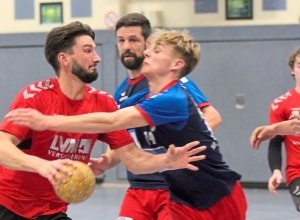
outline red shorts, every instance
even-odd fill
[[[225,197],[215,204],[209,208],[204,210],[198,210],[185,205],[179,204],[171,200],[169,203],[171,220],[245,220],[246,218],[247,202],[242,188],[239,182],[237,182],[234,187],[231,194]]]
[[[168,203],[169,197],[169,191],[165,190],[156,190],[134,189],[128,189],[123,200],[120,211],[118,219],[131,220],[170,220],[169,213]]]

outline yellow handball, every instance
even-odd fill
[[[66,179],[66,183],[64,183],[57,181],[58,189],[54,189],[56,194],[60,198],[64,201],[70,203],[79,203],[84,201],[88,199],[92,194],[94,190],[96,181],[95,176],[92,170],[86,164],[82,162],[76,161],[77,168],[76,166],[76,168],[70,165],[65,165],[69,168],[72,173],[72,176],[66,176],[65,174],[61,173],[60,174]]]

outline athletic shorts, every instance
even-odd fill
[[[199,210],[185,205],[179,204],[172,200],[170,200],[169,204],[171,220],[245,220],[246,216],[247,204],[244,192],[239,182],[237,182],[234,187],[230,195],[223,198],[218,202],[212,206],[207,209],[203,210]]]
[[[169,192],[166,190],[156,190],[136,189],[128,189],[123,200],[120,211],[118,220],[170,220],[169,215],[168,203],[169,197]]]
[[[0,205],[0,220],[30,220],[30,219],[25,218],[18,215],[4,207],[5,206]],[[38,220],[72,220],[72,219],[68,217],[66,213],[56,213],[56,214],[40,216],[41,217],[35,218]]]

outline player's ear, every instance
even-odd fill
[[[58,60],[61,65],[65,66],[69,64],[70,59],[68,55],[68,54],[62,52],[58,54]]]
[[[175,59],[175,61],[173,63],[172,69],[174,70],[178,70],[182,69],[185,65],[185,61],[182,59]]]

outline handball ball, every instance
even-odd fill
[[[59,181],[57,181],[58,187],[58,189],[54,189],[58,197],[64,201],[70,203],[79,203],[84,201],[88,199],[92,194],[94,190],[96,181],[95,180],[95,176],[92,170],[86,164],[82,162],[76,161],[77,168],[76,166],[76,168],[70,165],[65,165],[71,170],[72,174],[71,176],[66,176],[65,174],[61,173],[60,174],[66,179],[66,183],[63,183]]]

